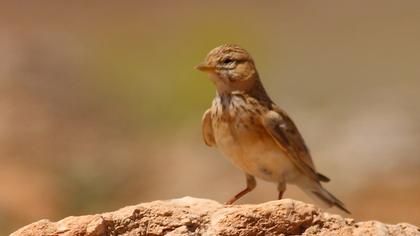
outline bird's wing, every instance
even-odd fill
[[[306,175],[312,179],[318,181],[322,181],[326,182],[330,180],[321,174],[317,173],[308,149],[305,143],[296,126],[286,113],[279,108],[274,105],[273,110],[268,111],[263,117],[263,123],[265,128],[268,132],[273,138],[276,142],[285,152],[289,154],[288,156],[297,168]]]
[[[205,144],[211,147],[215,145],[215,141],[213,132],[211,116],[211,111],[209,108],[204,114],[202,118],[202,133]]]

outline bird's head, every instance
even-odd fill
[[[253,60],[248,52],[239,46],[231,44],[226,44],[215,48],[209,52],[204,61],[197,66],[196,69],[208,73],[211,79],[216,86],[218,93],[228,93],[236,90],[241,91],[246,91],[250,89],[258,78],[257,71]]]

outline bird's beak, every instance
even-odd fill
[[[201,63],[194,68],[203,72],[214,72],[215,68],[216,67],[211,66],[204,62]]]

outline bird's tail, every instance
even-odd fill
[[[323,204],[329,206],[327,207],[335,206],[347,213],[351,214],[349,210],[347,210],[343,202],[342,202],[324,188],[320,185],[322,184],[317,183],[316,185],[311,188],[308,188],[304,190],[308,195],[316,200],[320,200]]]

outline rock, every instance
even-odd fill
[[[178,199],[163,201],[157,201],[126,207],[116,211],[107,213],[75,217],[71,216],[56,222],[52,222],[48,220],[42,220],[28,225],[11,234],[12,236],[47,235],[85,236],[106,235],[420,235],[420,229],[415,226],[403,223],[394,225],[389,225],[376,221],[356,222],[352,219],[326,213],[312,205],[289,199],[278,200],[256,205],[237,205],[227,206],[211,200],[185,197]]]

